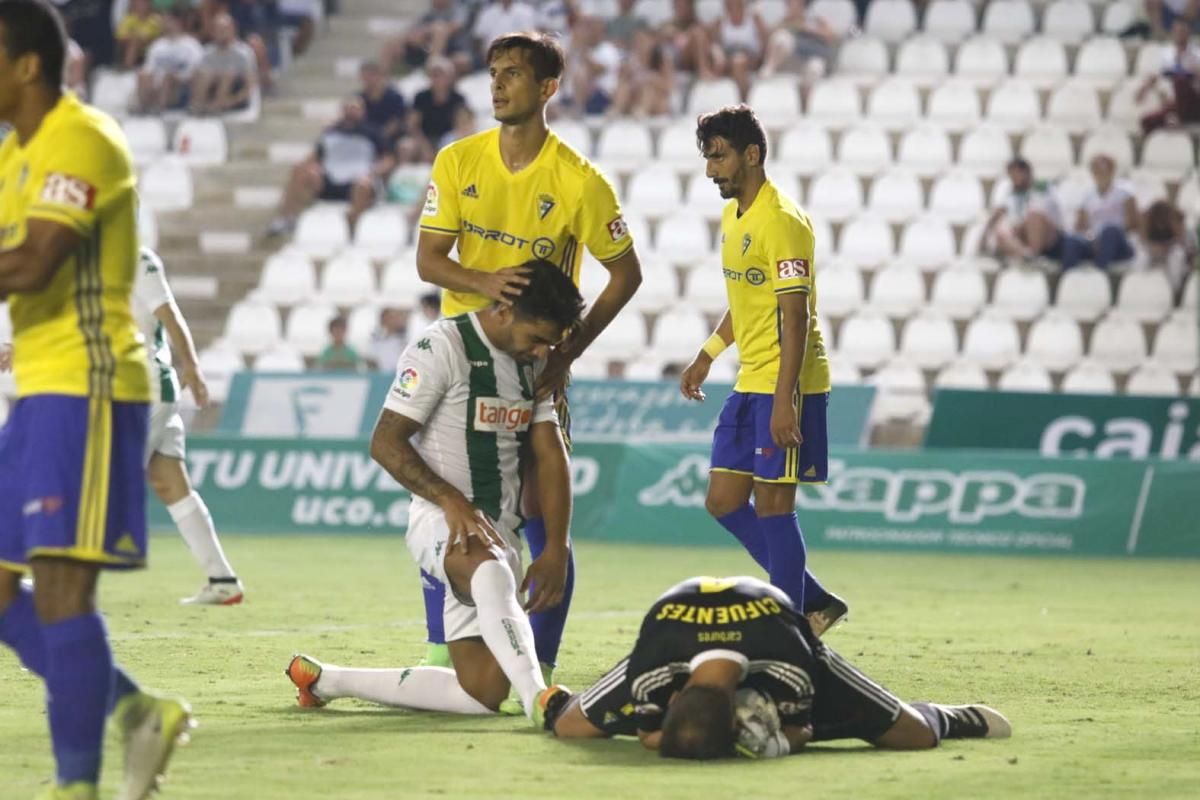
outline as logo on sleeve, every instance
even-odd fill
[[[619,216],[607,223],[607,229],[613,242],[619,241],[627,237],[629,233],[627,223]]]
[[[439,204],[438,198],[439,194],[437,186],[434,182],[430,182],[428,187],[423,210],[423,216],[436,216],[438,212]]]
[[[95,204],[96,190],[93,186],[80,178],[62,173],[48,173],[39,199],[50,204],[71,206],[83,210],[92,210]]]
[[[777,279],[782,280],[808,278],[810,274],[810,267],[808,259],[788,259],[777,261]]]

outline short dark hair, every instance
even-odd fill
[[[529,283],[523,287],[521,293],[512,299],[512,306],[515,313],[524,317],[551,321],[563,330],[570,330],[579,324],[585,305],[582,296],[571,278],[556,265],[546,259],[532,259],[521,265],[528,270]]]
[[[768,149],[766,132],[752,109],[743,103],[724,107],[714,112],[700,115],[697,119],[696,139],[698,148],[702,154],[713,138],[718,137],[726,139],[739,153],[744,153],[749,145],[758,145],[760,152],[760,164],[765,163]]]
[[[562,78],[565,62],[565,55],[562,47],[555,37],[540,32],[516,32],[499,36],[490,43],[486,54],[485,63],[489,66],[499,53],[514,49],[518,49],[524,51],[538,81]]]
[[[58,89],[62,85],[67,46],[67,36],[64,24],[58,12],[46,0],[3,0],[0,4],[0,21],[3,25],[3,45],[10,59],[15,59],[30,53],[36,54],[40,60],[42,82],[49,88]]]
[[[663,725],[659,751],[661,757],[697,760],[710,760],[733,755],[735,742],[734,721],[734,701],[732,693],[713,686],[693,685],[685,688],[678,694],[668,708]]]
[[[348,318],[344,315],[336,315],[328,322],[328,330],[332,333],[337,328],[348,328]]]
[[[1006,165],[1006,169],[1020,169],[1028,173],[1032,173],[1032,167],[1029,161],[1024,158],[1017,157],[1010,160]]]

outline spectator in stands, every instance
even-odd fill
[[[1095,184],[1085,196],[1076,218],[1075,233],[1063,235],[1061,258],[1064,269],[1069,269],[1086,260],[1092,260],[1102,269],[1116,262],[1130,260],[1134,255],[1129,232],[1136,231],[1139,225],[1139,217],[1136,200],[1132,188],[1127,182],[1114,180],[1116,168],[1115,161],[1107,155],[1097,155],[1092,158],[1089,167]]]
[[[373,333],[370,345],[370,359],[377,371],[393,372],[408,341],[407,330],[409,323],[409,314],[404,310],[392,307],[386,307],[380,310],[379,328]]]
[[[69,38],[64,68],[64,84],[66,88],[72,91],[82,100],[88,100],[89,90],[87,77],[88,73],[88,65],[86,53],[74,39]]]
[[[99,66],[106,66],[114,63],[114,48],[116,41],[113,29],[113,3],[77,0],[72,1],[55,0],[52,4],[61,14],[71,40],[75,41],[85,54],[88,69]]]
[[[374,62],[366,61],[360,66],[360,77],[362,84],[360,95],[364,105],[366,122],[375,128],[389,145],[406,132],[407,124],[407,106],[403,97],[390,83],[382,68]]]
[[[710,40],[714,43],[711,56],[714,75],[729,75],[737,84],[741,100],[745,100],[749,93],[752,75],[762,66],[769,30],[762,18],[757,12],[750,12],[747,7],[747,0],[724,0],[724,13],[710,28]]]
[[[1173,286],[1178,290],[1182,285],[1197,258],[1197,241],[1195,233],[1189,230],[1182,212],[1168,201],[1160,200],[1151,205],[1141,217],[1139,233],[1142,245],[1150,265],[1164,267]]]
[[[116,39],[120,47],[120,62],[124,69],[133,69],[142,62],[150,46],[162,33],[162,18],[154,10],[150,0],[130,0],[128,11],[117,27]]]
[[[246,44],[238,39],[236,23],[229,14],[219,14],[213,20],[213,41],[207,48],[193,75],[190,91],[191,113],[198,115],[223,113],[248,107],[252,94],[257,89],[258,76],[254,51]]]
[[[634,32],[628,57],[622,62],[618,84],[610,112],[616,116],[633,115],[639,117],[665,116],[670,114],[675,82],[674,64],[656,35],[648,29],[639,29]]]
[[[258,69],[259,78],[265,91],[272,89],[272,66],[279,64],[278,47],[278,24],[277,7],[273,1],[261,0],[214,0],[217,4],[223,6],[234,20],[243,40],[254,54]]]
[[[1024,159],[1018,158],[1009,162],[1006,171],[1012,187],[1003,207],[994,210],[985,227],[983,238],[986,247],[1002,257],[1030,260],[1038,256],[1058,259],[1060,255],[1061,214],[1051,189],[1045,181],[1034,181],[1031,165]]]
[[[453,119],[454,127],[442,137],[438,145],[439,149],[461,139],[476,133],[476,127],[475,116],[469,107],[465,105],[460,105],[455,109]]]
[[[1200,22],[1200,0],[1144,0],[1145,12],[1154,38],[1159,39],[1163,38],[1167,31],[1170,31],[1177,20],[1181,22],[1190,29],[1196,29]]]
[[[516,31],[532,30],[537,27],[537,12],[533,6],[519,0],[494,0],[479,10],[472,31],[475,42],[475,65],[485,64],[487,48],[494,39],[504,34]]]
[[[535,0],[535,9],[537,16],[536,26],[538,30],[564,38],[573,29],[579,20],[579,0]]]
[[[569,50],[573,58],[568,62],[567,81],[568,104],[575,115],[599,115],[607,111],[617,90],[622,57],[616,45],[606,39],[606,25],[600,17],[585,16],[580,18],[572,32]]]
[[[685,72],[696,73],[701,80],[710,80],[716,77],[711,65],[709,32],[700,21],[696,11],[695,0],[672,0],[673,12],[671,19],[664,23],[660,29],[661,39],[676,68]]]
[[[205,56],[204,49],[196,39],[185,31],[185,15],[180,11],[172,11],[163,17],[163,34],[151,46],[138,76],[138,106],[141,113],[154,114],[186,105],[185,91],[191,80],[194,72]]]
[[[1143,117],[1141,123],[1143,133],[1147,134],[1160,127],[1200,122],[1200,46],[1191,41],[1191,28],[1185,20],[1177,18],[1172,25],[1170,42],[1163,47],[1161,74],[1148,76],[1135,97],[1140,104],[1152,91],[1156,91],[1161,106],[1155,111]],[[1167,93],[1157,89],[1160,79],[1170,83],[1171,91]]]
[[[606,27],[606,37],[624,52],[630,52],[633,48],[633,39],[635,32],[649,30],[649,23],[635,11],[636,0],[618,0],[618,13],[608,20]]]
[[[809,13],[806,0],[787,0],[786,13],[769,35],[767,53],[759,76],[766,79],[779,71],[796,72],[803,77],[805,86],[824,76],[834,56],[834,49],[838,40],[837,34],[825,19]]]
[[[376,196],[375,186],[392,170],[395,158],[386,150],[378,132],[365,122],[365,111],[361,98],[356,95],[343,100],[341,117],[321,134],[312,153],[293,168],[278,212],[268,228],[268,235],[282,235],[291,231],[299,214],[315,200],[349,201],[348,219],[352,230],[360,214],[373,204]]]
[[[418,312],[410,317],[408,325],[408,337],[410,341],[414,339],[419,335],[431,324],[441,318],[441,298],[438,290],[422,295],[419,299]]]
[[[415,225],[420,214],[430,180],[431,164],[422,158],[422,148],[413,136],[403,136],[397,140],[394,147],[395,159],[395,166],[386,180],[386,202],[405,208],[409,225]]]
[[[324,371],[361,371],[364,366],[363,360],[357,352],[347,341],[348,322],[345,316],[339,315],[329,322],[328,329],[330,336],[330,342],[317,357],[314,363],[316,369]]]
[[[278,13],[277,19],[281,28],[295,30],[295,35],[291,42],[291,48],[294,55],[301,55],[306,51],[311,42],[316,30],[316,20],[319,14],[319,4],[322,0],[277,0]]]
[[[410,115],[409,131],[416,135],[423,149],[423,157],[431,163],[443,137],[454,127],[454,115],[458,107],[466,105],[465,99],[455,88],[455,70],[453,64],[446,58],[431,58],[427,63],[427,71],[430,81],[430,87],[417,93],[414,98]]]
[[[430,10],[420,17],[415,24],[402,35],[387,41],[382,48],[380,59],[382,68],[389,73],[395,71],[396,65],[402,63],[410,67],[423,67],[429,57],[448,57],[454,64],[459,75],[469,73],[474,65],[471,37],[468,29],[469,13],[466,3],[457,3],[452,0],[431,0]]]

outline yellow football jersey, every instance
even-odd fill
[[[131,310],[131,297],[138,256],[135,174],[123,130],[111,117],[82,103],[68,92],[48,114],[32,138],[22,148],[14,131],[0,145],[0,249],[12,249],[25,241],[27,220],[40,219],[71,227],[80,237],[78,249],[62,264],[45,290],[8,297],[14,336],[14,369],[18,395],[61,394],[134,402],[150,400],[150,384],[145,352]]]
[[[467,268],[493,272],[518,265],[534,257],[552,260],[579,284],[580,243],[601,263],[616,260],[634,246],[611,183],[589,162],[550,131],[536,160],[515,174],[503,162],[499,147],[499,128],[493,128],[450,144],[437,154],[419,228],[424,232],[456,236],[460,264]],[[443,292],[442,313],[451,316],[484,308],[493,301],[477,293]]]
[[[799,382],[801,394],[826,393],[831,389],[828,359],[817,319],[817,300],[814,276],[814,236],[809,218],[791,199],[783,196],[768,179],[748,209],[739,219],[736,200],[729,202],[723,212],[721,227],[721,254],[735,338],[741,363],[734,391],[753,393],[775,393],[781,359],[778,294],[799,292],[807,295],[809,315],[807,345]]]

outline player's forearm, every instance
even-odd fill
[[[424,253],[418,252],[417,263],[418,274],[421,279],[445,289],[458,292],[478,292],[476,280],[480,272],[466,268],[449,256],[438,253]]]
[[[376,426],[370,445],[370,456],[378,463],[401,485],[414,495],[440,505],[449,498],[466,500],[461,492],[432,470],[411,445],[410,438],[413,432],[405,429],[396,420],[399,416],[384,412]]]
[[[583,320],[579,330],[570,338],[568,355],[573,358],[578,357],[608,326],[634,295],[642,282],[640,262],[634,251],[630,250],[627,254],[609,265],[609,281]]]
[[[198,357],[189,327],[175,304],[171,303],[167,306],[168,310],[160,319],[164,326],[174,355],[178,362],[178,366],[184,369],[194,368],[198,361]]]
[[[718,349],[722,350],[728,347],[734,341],[731,310],[727,309],[724,313],[717,327],[699,350],[695,358],[698,361],[710,363],[719,355]],[[723,346],[719,346],[714,342],[711,348],[709,344],[714,337],[719,338]]]
[[[569,467],[564,447],[556,426],[548,425],[552,429],[541,433],[538,444],[534,449],[534,457],[536,465],[537,493],[539,504],[545,524],[547,543],[547,548],[560,548],[563,552],[567,548],[569,528],[572,510],[572,498]]]
[[[779,371],[774,398],[778,402],[791,402],[793,393],[796,388],[803,365],[807,344],[809,321],[807,302],[798,310],[784,310],[780,338],[781,355]]]

